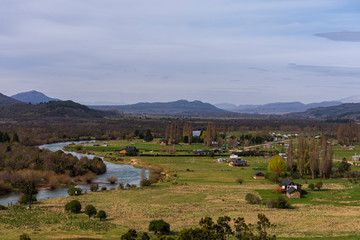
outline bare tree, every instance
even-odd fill
[[[290,170],[291,176],[293,173],[293,164],[295,157],[294,148],[292,139],[290,139],[289,148],[288,147],[287,158],[287,164]]]
[[[314,179],[316,171],[318,171],[319,165],[319,152],[316,139],[314,137],[311,142],[310,151],[310,168],[312,175],[312,179]]]

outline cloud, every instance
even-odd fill
[[[326,38],[330,40],[336,41],[353,42],[360,42],[360,32],[350,31],[343,31],[341,32],[337,32],[319,33],[315,34],[315,36],[320,37]]]
[[[299,65],[292,63],[288,65],[291,69],[302,71],[317,73],[322,75],[331,76],[337,76],[356,77],[360,77],[360,67],[352,67],[332,66],[321,66],[303,65]]]

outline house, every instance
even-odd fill
[[[265,149],[269,149],[274,148],[273,146],[269,144],[265,144],[264,147]]]
[[[128,153],[133,152],[138,152],[138,149],[136,147],[130,146],[126,146],[125,148],[120,151],[120,153],[126,153],[124,154]]]
[[[235,159],[232,160],[231,159],[229,165],[234,167],[245,166],[247,165],[247,161],[243,160]]]
[[[300,198],[301,196],[301,184],[294,183],[293,181],[288,178],[287,178],[281,182],[276,188],[276,192],[283,194],[284,194],[290,198]]]
[[[196,131],[192,131],[192,136],[195,137],[200,137],[202,132],[201,130],[194,130]]]
[[[220,163],[224,163],[228,160],[224,158],[223,158],[219,158],[216,160]]]
[[[359,161],[360,160],[360,156],[358,155],[354,155],[353,157],[352,155],[352,160],[355,161]]]
[[[166,146],[168,144],[168,140],[164,139],[161,139],[160,142],[161,147],[162,146]]]
[[[253,178],[256,179],[265,179],[265,177],[264,173],[263,173],[259,171],[257,172],[255,172]]]

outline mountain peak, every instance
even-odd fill
[[[60,101],[59,99],[51,98],[42,93],[35,90],[31,90],[31,91],[19,93],[15,95],[11,96],[12,98],[22,102],[37,104],[42,102],[59,101]]]

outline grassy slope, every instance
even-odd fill
[[[234,168],[216,162],[216,158],[200,157],[154,157],[142,157],[140,161],[165,167],[173,179],[178,178],[178,185],[172,185],[173,181],[161,183],[148,189],[126,190],[116,190],[94,193],[89,193],[75,198],[82,203],[83,207],[91,203],[98,209],[104,209],[108,214],[109,219],[105,222],[89,219],[83,215],[73,215],[63,213],[63,206],[74,197],[48,199],[35,206],[36,210],[30,214],[24,209],[21,214],[28,214],[13,218],[10,211],[5,211],[0,217],[0,222],[4,222],[4,216],[11,220],[0,226],[0,231],[3,239],[17,239],[19,234],[24,231],[31,234],[32,239],[50,239],[65,236],[72,238],[89,236],[93,238],[114,239],[119,239],[120,234],[131,228],[146,232],[149,221],[155,219],[163,219],[171,224],[171,228],[176,232],[185,227],[196,226],[201,217],[208,216],[215,218],[225,215],[233,217],[243,216],[249,222],[255,223],[257,213],[265,213],[273,223],[277,224],[275,232],[280,239],[356,239],[356,235],[360,232],[360,187],[356,184],[351,184],[344,180],[325,180],[325,190],[319,192],[315,191],[301,199],[290,199],[296,209],[288,210],[269,209],[262,205],[247,205],[244,198],[247,193],[253,193],[258,194],[266,200],[277,196],[271,192],[276,185],[263,180],[252,180],[252,174],[259,170],[266,170],[266,160],[262,158],[245,158],[251,166],[240,168]],[[110,142],[108,148],[129,145],[125,142]],[[234,181],[242,177],[245,181],[241,186]],[[33,219],[34,223],[30,220],[26,223],[19,220],[27,218]],[[134,159],[126,156],[125,161]],[[304,181],[296,181],[303,184],[307,188]],[[148,145],[147,149],[156,147]],[[141,149],[142,145],[135,145]],[[192,146],[188,148],[199,148]]]

